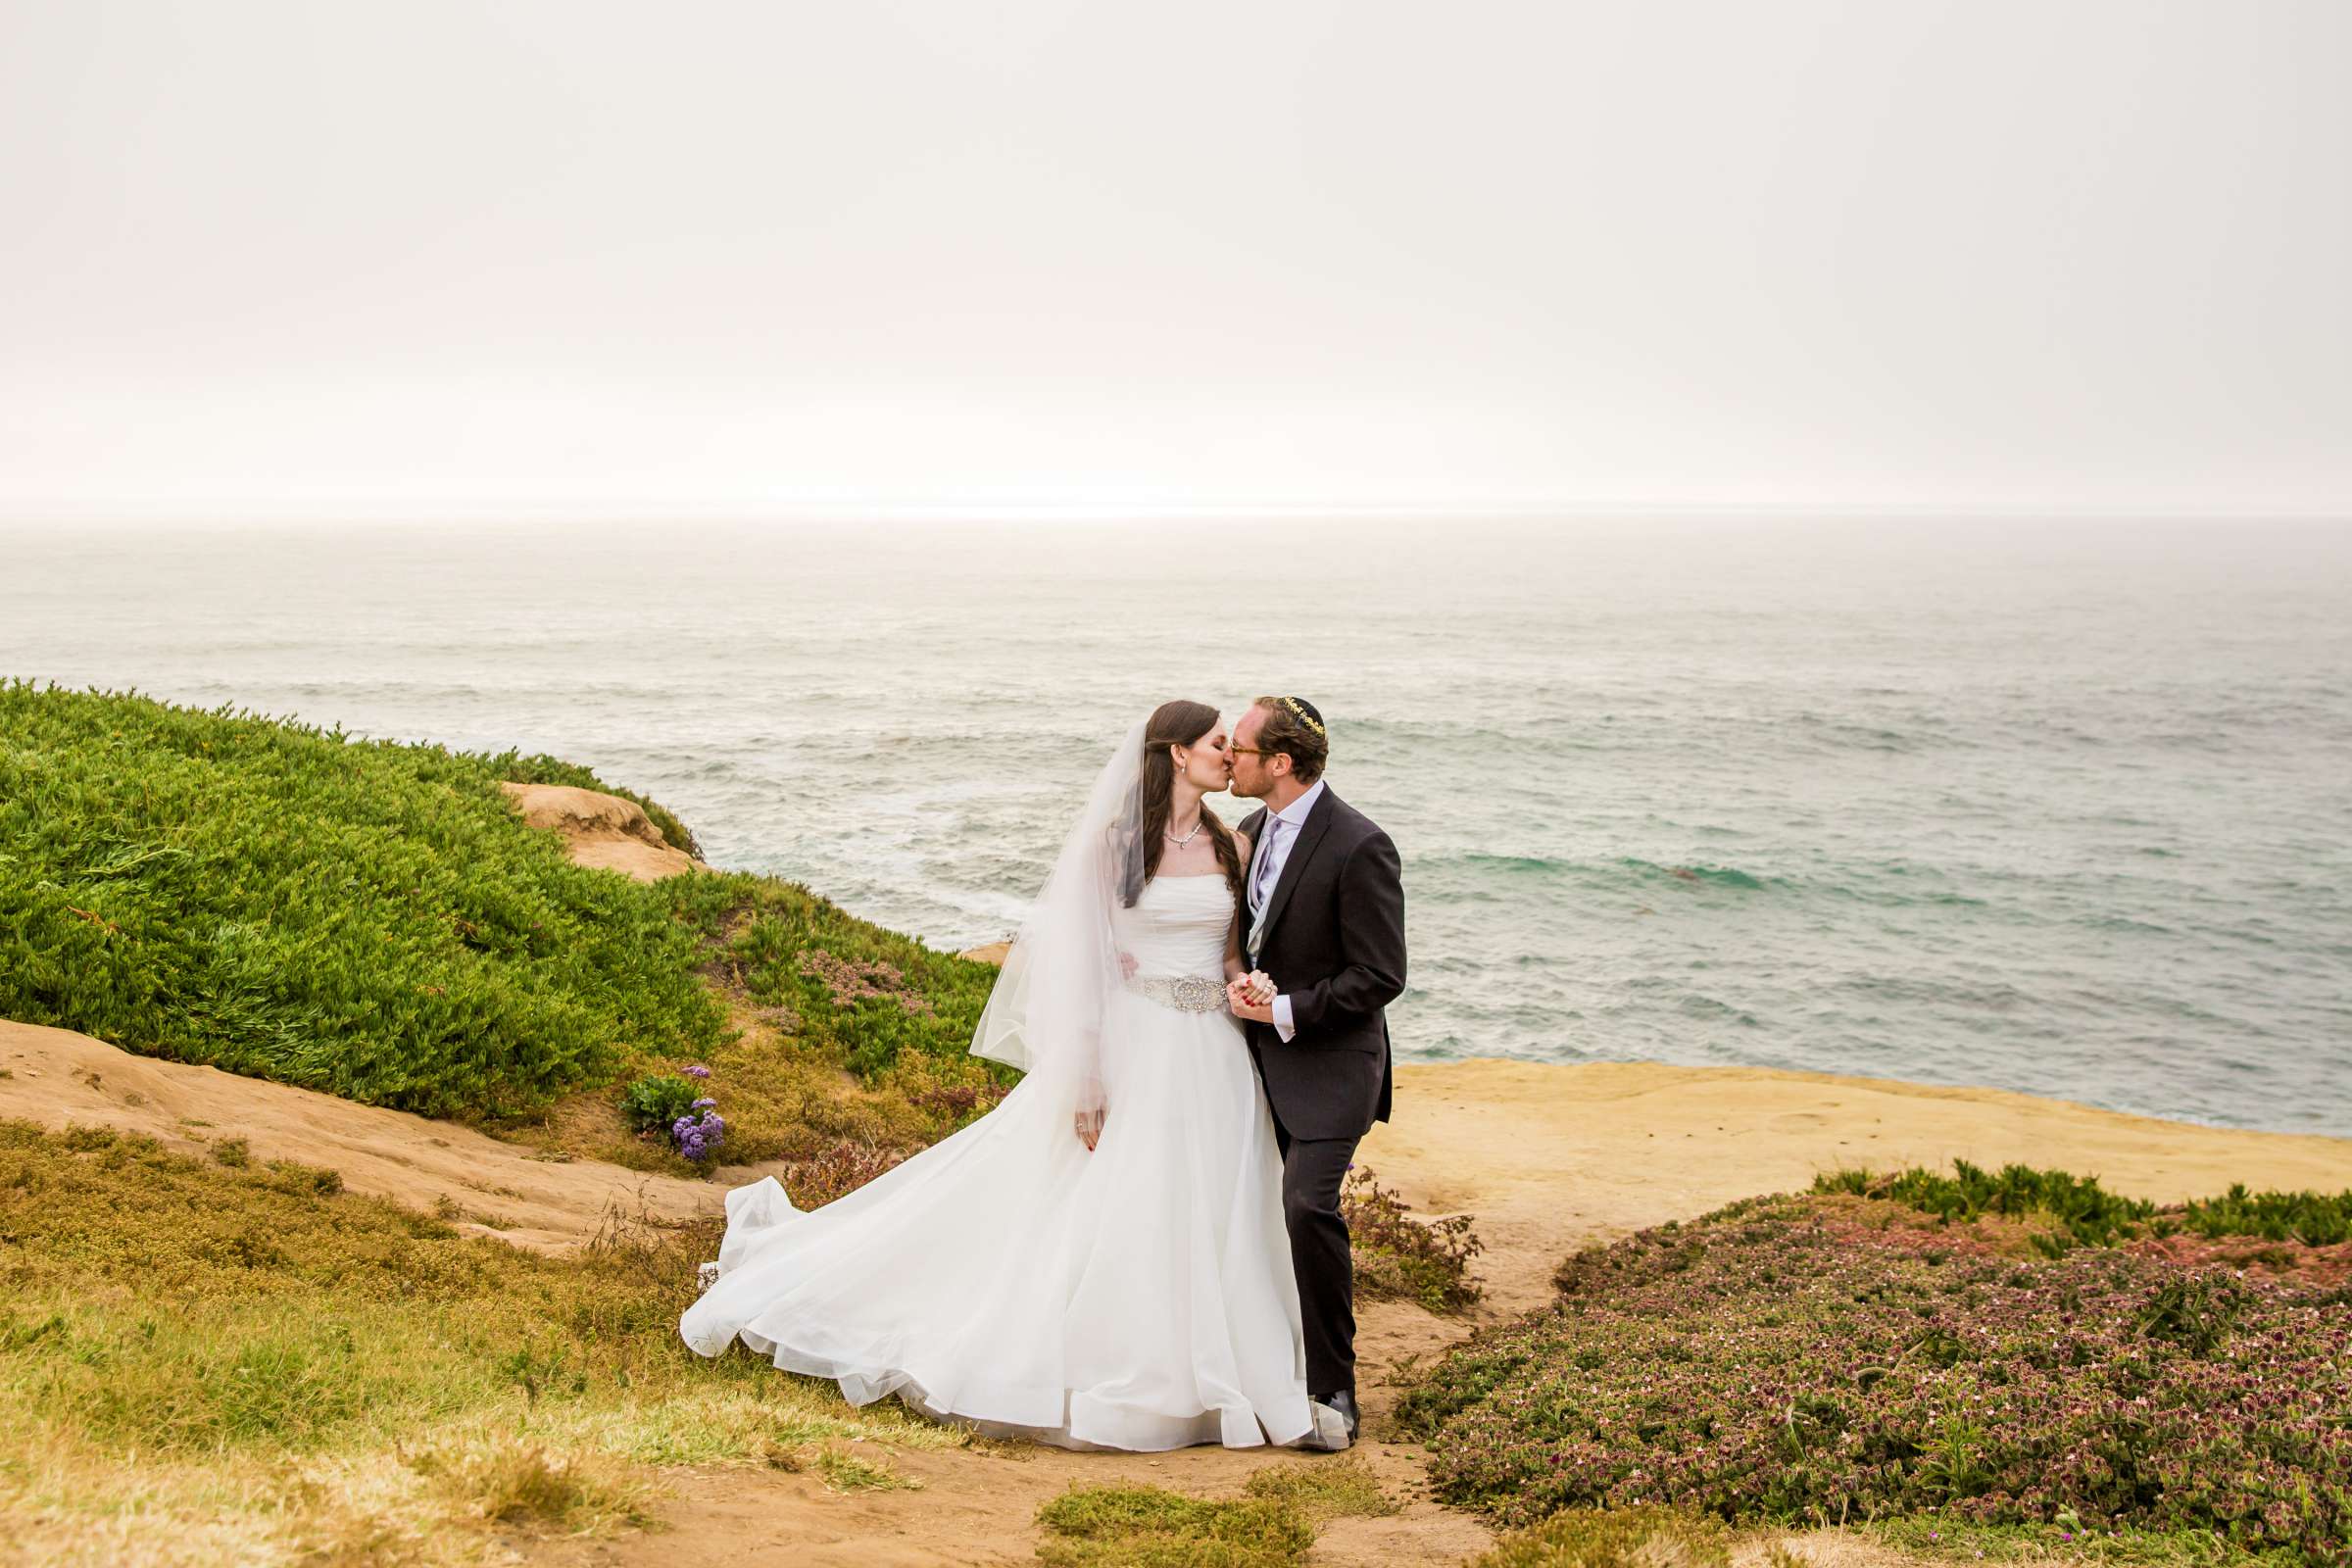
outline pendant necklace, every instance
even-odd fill
[[[1187,847],[1200,833],[1205,818],[1196,821],[1195,827],[1181,839],[1171,834],[1162,833],[1166,840],[1181,849]]]

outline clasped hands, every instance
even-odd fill
[[[1228,1008],[1237,1019],[1271,1024],[1274,1020],[1271,1004],[1277,993],[1275,983],[1261,970],[1253,970],[1247,974],[1229,979],[1227,986]]]
[[[1251,970],[1247,974],[1229,979],[1227,985],[1228,1009],[1240,1020],[1274,1023],[1271,1004],[1277,994],[1276,984],[1261,970]],[[1132,979],[1140,965],[1138,958],[1122,950],[1116,954],[1123,977]],[[1087,1136],[1081,1127],[1081,1137]]]

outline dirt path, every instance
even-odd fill
[[[253,1161],[283,1158],[339,1171],[347,1189],[432,1212],[445,1199],[465,1211],[456,1228],[543,1251],[564,1251],[594,1237],[610,1204],[631,1215],[683,1219],[717,1208],[725,1187],[766,1173],[763,1167],[722,1168],[713,1181],[662,1176],[593,1160],[552,1160],[524,1148],[450,1123],[203,1066],[148,1058],[68,1030],[0,1021],[0,1115],[56,1128],[77,1122],[144,1133],[178,1151],[201,1153],[220,1139],[242,1138]]]
[[[2123,1193],[2166,1200],[2212,1194],[2240,1179],[2256,1187],[2352,1189],[2352,1140],[2219,1130],[2134,1117],[2009,1093],[1757,1069],[1477,1061],[1400,1068],[1396,1122],[1376,1129],[1358,1157],[1425,1214],[1475,1213],[1490,1298],[1468,1320],[1441,1320],[1411,1306],[1372,1302],[1361,1312],[1359,1385],[1374,1440],[1394,1400],[1381,1379],[1404,1356],[1432,1354],[1471,1328],[1542,1301],[1552,1267],[1572,1249],[1754,1194],[1804,1187],[1816,1172],[1844,1163],[1940,1163],[1956,1155],[1992,1167],[2014,1159],[2095,1174]],[[186,1150],[241,1136],[254,1159],[288,1158],[339,1170],[348,1188],[429,1209],[445,1197],[471,1212],[463,1229],[558,1251],[594,1236],[610,1203],[666,1218],[709,1212],[764,1167],[722,1168],[711,1181],[680,1180],[585,1160],[561,1162],[453,1125],[203,1067],[152,1060],[67,1031],[0,1021],[0,1114],[57,1127],[79,1121],[140,1131]],[[812,1476],[718,1467],[679,1470],[656,1530],[613,1541],[520,1544],[532,1563],[667,1566],[687,1547],[705,1568],[760,1564],[1014,1563],[1033,1560],[1035,1508],[1075,1482],[1144,1481],[1204,1495],[1233,1495],[1254,1468],[1296,1455],[1202,1448],[1157,1456],[900,1451],[889,1462],[922,1490],[834,1494]],[[1482,1524],[1420,1496],[1420,1449],[1372,1440],[1358,1448],[1406,1511],[1386,1520],[1339,1520],[1325,1531],[1312,1560],[1373,1568],[1461,1561],[1489,1540]],[[1805,1549],[1824,1568],[1889,1564],[1899,1559],[1850,1538],[1815,1534]]]

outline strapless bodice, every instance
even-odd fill
[[[1222,979],[1224,955],[1235,911],[1233,897],[1223,874],[1156,877],[1146,884],[1133,906],[1114,906],[1112,924],[1121,951],[1137,958],[1137,978],[1207,975]]]

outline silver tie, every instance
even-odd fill
[[[1251,885],[1251,898],[1255,912],[1262,912],[1268,898],[1267,878],[1274,861],[1274,851],[1277,835],[1283,826],[1281,819],[1269,813],[1265,827],[1265,842],[1261,849],[1258,864]]]

